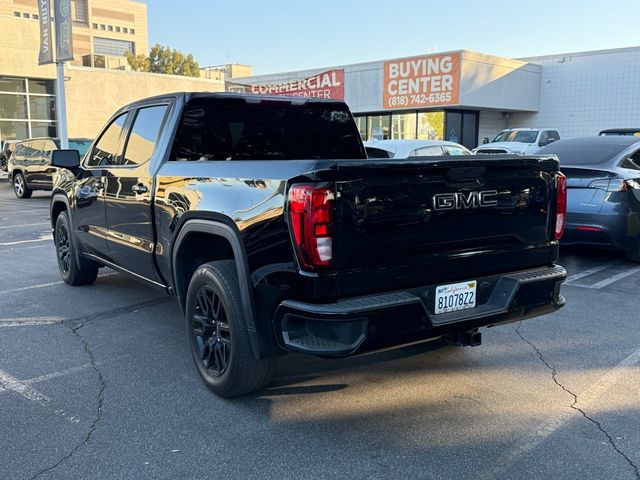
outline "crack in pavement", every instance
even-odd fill
[[[640,480],[640,470],[626,454],[618,447],[613,438],[604,428],[600,422],[591,417],[581,408],[577,406],[578,402],[578,396],[564,385],[557,379],[557,369],[545,359],[541,352],[533,342],[524,337],[520,330],[522,323],[521,321],[515,330],[516,334],[535,351],[537,355],[546,368],[551,371],[551,376],[554,383],[573,398],[573,402],[569,407],[578,412],[587,420],[597,427],[598,430],[607,438],[608,442],[615,452],[621,456],[630,466],[633,470],[637,480]]]
[[[73,319],[64,320],[60,323],[70,330],[80,341],[86,354],[89,358],[90,363],[98,378],[99,387],[97,397],[97,402],[96,415],[90,427],[81,442],[51,466],[39,471],[32,476],[30,480],[34,480],[42,475],[55,469],[71,457],[85,445],[89,442],[99,423],[102,418],[103,410],[104,393],[106,388],[106,383],[102,371],[98,366],[94,354],[85,338],[78,331],[89,322],[101,318],[109,317],[130,311],[134,312],[149,307],[168,303],[169,300],[157,300],[156,300],[120,307],[111,310]]]

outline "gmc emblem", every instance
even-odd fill
[[[498,205],[497,196],[498,192],[495,190],[489,190],[487,191],[455,192],[449,193],[437,194],[433,196],[432,202],[434,210],[440,211],[453,210],[462,210],[475,209],[489,207],[495,207]]]

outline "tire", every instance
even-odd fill
[[[627,259],[632,262],[639,263],[640,263],[640,237],[635,240],[635,244],[627,251]]]
[[[14,192],[17,197],[22,199],[31,198],[32,192],[27,185],[26,180],[24,176],[21,172],[17,172],[13,174],[13,182],[12,180]]]
[[[185,314],[187,335],[191,351],[197,370],[207,387],[218,396],[228,398],[235,397],[262,389],[272,377],[276,363],[275,356],[257,360],[252,352],[243,311],[236,267],[233,259],[202,264],[192,276],[187,293]]]
[[[83,259],[78,262],[72,236],[69,218],[67,212],[63,210],[57,218],[54,233],[54,241],[60,274],[65,283],[73,286],[77,286],[93,284],[97,277],[99,266],[93,262]]]

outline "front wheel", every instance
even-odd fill
[[[186,301],[186,327],[192,356],[199,374],[209,389],[221,397],[233,397],[249,393],[263,388],[269,381],[275,368],[276,359],[273,357],[257,360],[252,352],[243,311],[236,267],[234,260],[225,260],[205,264],[199,267],[193,275],[188,289]]]
[[[24,175],[20,172],[18,172],[13,175],[13,182],[14,192],[17,197],[22,199],[31,197],[32,192],[27,185]]]
[[[91,261],[76,257],[76,254],[73,240],[71,236],[71,230],[69,218],[67,212],[63,211],[57,218],[54,233],[54,240],[60,274],[65,283],[74,286],[93,284],[97,277],[99,266]]]

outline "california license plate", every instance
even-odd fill
[[[468,281],[459,283],[439,286],[436,288],[435,307],[435,314],[439,314],[444,313],[473,308],[476,306],[476,293],[477,281]]]

